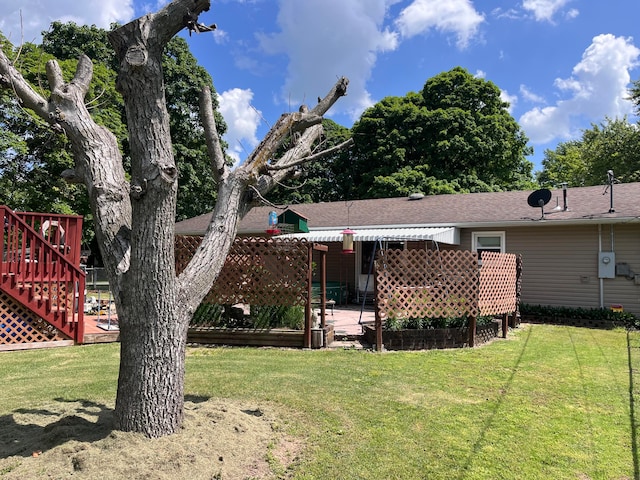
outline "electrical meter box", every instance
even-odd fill
[[[615,259],[615,252],[599,252],[598,260],[598,278],[615,278],[615,268],[616,264]]]

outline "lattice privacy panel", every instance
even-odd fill
[[[0,344],[20,344],[62,340],[70,339],[52,326],[40,318],[35,315],[19,303],[15,302],[10,296],[3,292],[0,292]]]
[[[218,278],[203,303],[212,304],[228,304],[245,303],[253,305],[305,305],[307,297],[308,279],[309,244],[305,240],[293,239],[284,240],[259,237],[240,237],[235,240]],[[202,239],[194,236],[178,236],[176,240],[176,272],[180,273],[194,254]]]
[[[377,304],[378,314],[383,322],[388,318],[424,318],[474,316],[478,316],[479,275],[477,253],[467,251],[437,251],[417,249],[413,250],[381,250],[376,260]]]
[[[517,297],[517,256],[514,254],[506,254],[486,251],[482,253],[482,265],[480,269],[479,307],[480,315],[493,315],[514,312],[516,311]]]

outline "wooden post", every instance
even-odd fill
[[[380,316],[377,301],[378,286],[377,273],[376,269],[374,267],[374,306],[375,318],[376,340],[376,345],[375,347],[377,352],[383,351],[383,334],[381,317]]]
[[[520,315],[520,303],[521,297],[522,279],[523,267],[522,254],[518,254],[516,258],[516,305],[515,310],[513,314],[513,325],[514,329],[517,325],[517,322]]]
[[[326,325],[326,303],[327,299],[326,294],[326,250],[321,252],[321,263],[320,267],[321,285],[321,328],[324,329]]]
[[[312,300],[312,265],[313,257],[312,253],[313,249],[313,245],[310,245],[308,249],[308,255],[307,262],[308,260],[307,285],[307,301],[305,307],[305,328],[303,346],[305,348],[311,348],[311,339],[312,317],[312,310],[311,306]]]
[[[508,328],[508,313],[504,313],[502,317],[502,338],[507,338]]]
[[[469,319],[469,347],[474,347],[475,345],[475,341],[477,322],[477,318],[474,316],[470,316]]]

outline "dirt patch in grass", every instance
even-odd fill
[[[36,410],[20,410],[0,418],[0,479],[99,479],[103,480],[136,479],[256,479],[286,478],[288,469],[297,459],[303,448],[302,441],[287,436],[281,429],[282,424],[274,408],[223,400],[196,400],[185,403],[185,420],[182,430],[174,435],[157,439],[147,439],[144,435],[114,431],[112,425],[112,408],[89,402],[61,402]]]

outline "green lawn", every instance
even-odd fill
[[[521,328],[506,339],[476,349],[382,354],[359,351],[312,351],[230,348],[195,348],[188,351],[186,392],[190,395],[244,399],[275,404],[288,413],[285,430],[305,438],[309,447],[295,468],[294,477],[304,479],[638,479],[637,434],[640,401],[640,333],[534,325]],[[0,415],[9,415],[18,408],[36,408],[57,398],[112,402],[117,384],[118,345],[99,345],[0,354]]]

